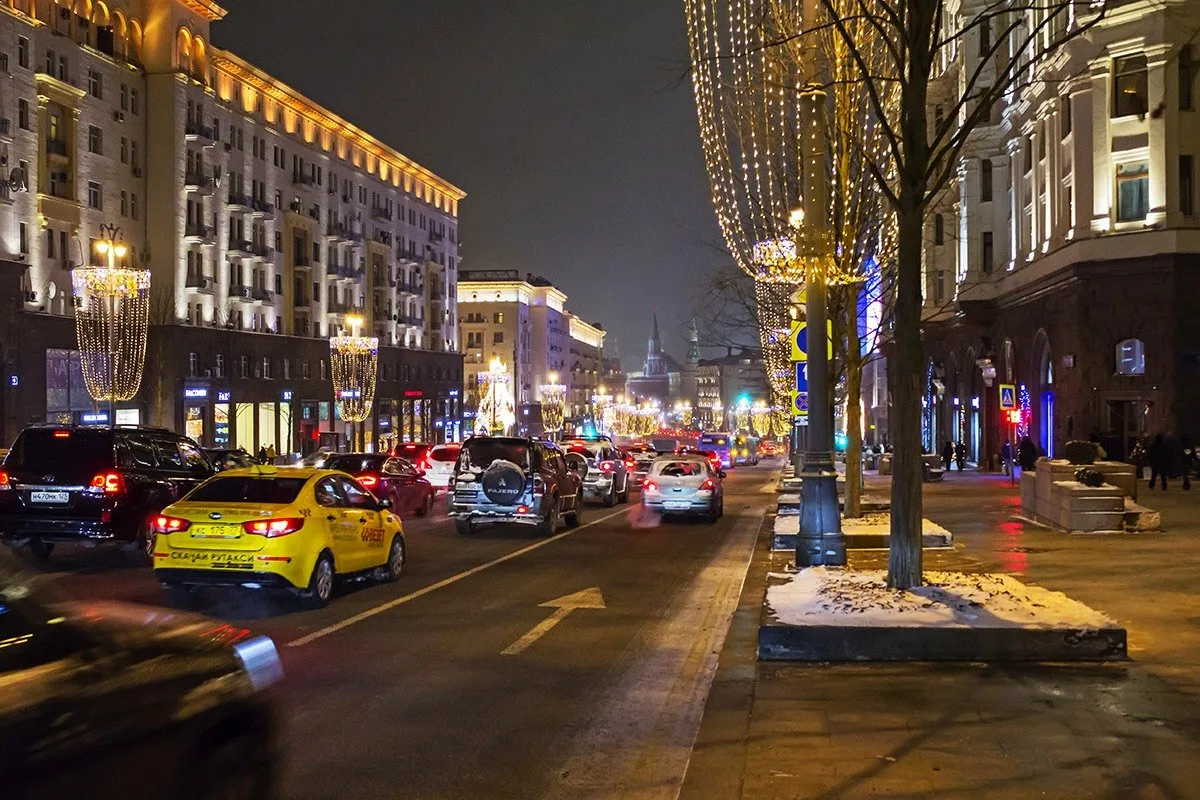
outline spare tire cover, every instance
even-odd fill
[[[496,461],[485,470],[482,476],[483,491],[486,497],[493,502],[503,505],[515,505],[524,493],[525,487],[525,474],[518,465],[507,461]]]

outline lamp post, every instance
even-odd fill
[[[107,403],[110,426],[115,425],[115,403],[132,399],[140,388],[144,369],[148,323],[150,271],[119,267],[118,262],[130,252],[116,225],[101,225],[101,235],[95,246],[96,253],[105,260],[105,266],[80,267],[72,271],[73,292],[80,301],[75,315],[77,337],[85,386],[96,403]]]
[[[364,320],[360,316],[350,315],[345,320],[351,331],[351,335],[330,337],[332,376],[337,410],[342,419],[351,424],[351,450],[357,449],[360,432],[365,448],[365,431],[360,425],[369,418],[375,397],[378,362],[378,338],[359,336],[358,331]]]

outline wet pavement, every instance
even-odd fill
[[[1200,489],[1140,493],[1139,502],[1162,512],[1164,532],[1120,535],[1070,535],[1021,521],[1017,488],[1004,476],[953,472],[925,489],[925,515],[956,534],[954,551],[926,551],[926,568],[1006,572],[1066,594],[1114,617],[1128,629],[1131,661],[1122,664],[1017,666],[908,664],[818,665],[757,664],[753,650],[765,572],[772,567],[761,535],[742,601],[728,637],[682,794],[686,798],[743,797],[749,798],[974,797],[1003,798],[1200,798],[1200,596],[1195,592],[1200,572]],[[886,566],[886,552],[855,552],[854,566]],[[883,490],[887,480],[871,476],[868,482]]]

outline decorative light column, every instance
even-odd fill
[[[378,362],[378,338],[359,336],[358,331],[363,322],[361,317],[352,314],[345,319],[351,330],[351,336],[330,337],[332,377],[338,414],[343,420],[351,423],[351,449],[358,449],[360,439],[365,441],[365,432],[360,425],[369,418],[375,397]],[[355,426],[359,426],[359,433],[355,433]]]
[[[106,259],[107,265],[76,268],[72,273],[73,293],[80,300],[75,312],[77,338],[85,387],[96,403],[108,403],[110,425],[115,425],[115,403],[132,399],[138,393],[144,372],[150,292],[150,271],[118,267],[118,261],[127,255],[128,250],[119,228],[114,225],[101,226],[102,238],[94,245],[97,253]]]
[[[541,385],[539,389],[539,401],[541,406],[543,426],[546,432],[551,434],[551,438],[562,431],[565,419],[566,386],[558,383],[556,373],[550,372],[549,377],[549,383]]]
[[[753,431],[758,437],[762,438],[770,435],[771,415],[771,407],[763,400],[756,400],[751,407],[751,419]]]
[[[599,432],[612,435],[613,431],[614,414],[613,397],[602,384],[592,398],[593,406],[593,415]]]
[[[476,430],[487,435],[507,432],[516,421],[514,396],[512,390],[512,378],[501,359],[496,357],[491,360],[488,371],[478,373],[479,393],[480,400],[476,418]]]

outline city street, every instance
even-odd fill
[[[349,584],[322,611],[301,611],[288,601],[250,595],[210,596],[208,614],[271,636],[278,644],[288,676],[282,686],[286,762],[282,788],[285,797],[468,797],[611,796],[636,787],[652,787],[671,797],[682,777],[719,648],[738,595],[776,470],[766,464],[729,473],[724,517],[716,526],[694,520],[635,528],[638,506],[588,507],[581,527],[541,540],[525,527],[482,528],[474,537],[459,537],[443,514],[406,523],[409,557],[407,570],[397,585]],[[162,604],[162,596],[148,569],[123,567],[117,553],[79,551],[54,555],[46,576],[77,597]],[[560,599],[569,610],[543,606]]]

